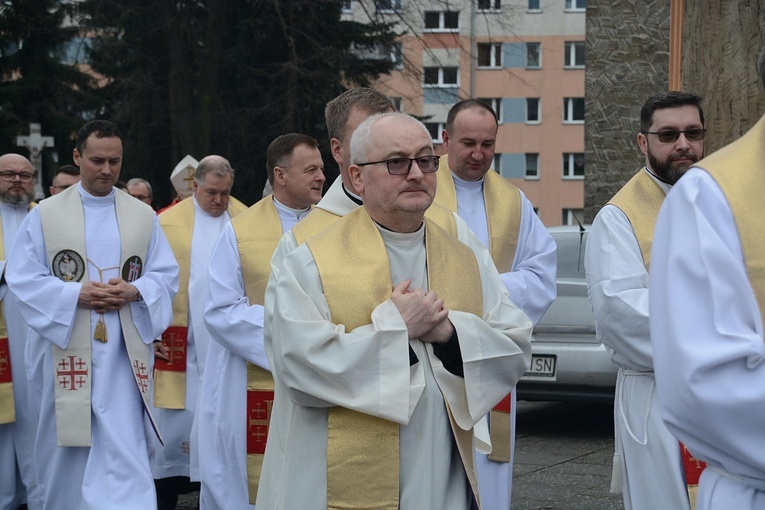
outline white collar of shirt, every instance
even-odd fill
[[[203,216],[203,217],[216,218],[216,217],[211,215],[207,212],[203,210],[196,199],[195,195],[192,195],[193,204],[195,209],[195,214]],[[219,216],[224,217],[227,219],[229,215],[227,210],[223,214]]]
[[[474,191],[476,189],[482,190],[484,180],[483,176],[480,180],[472,181],[464,180],[458,176],[450,169],[455,185],[458,190]]]
[[[304,217],[310,211],[310,207],[302,209],[296,209],[289,207],[279,202],[274,196],[273,200],[276,208],[280,216],[281,217],[285,216],[291,218],[297,219],[298,221]]]
[[[84,189],[80,181],[77,185],[83,204],[87,206],[104,207],[112,206],[115,201],[115,188],[112,188],[109,194],[105,196],[94,196]]]

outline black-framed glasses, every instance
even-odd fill
[[[658,139],[661,143],[675,143],[681,134],[684,134],[687,140],[692,142],[704,140],[706,131],[708,131],[704,128],[694,128],[682,131],[678,130],[667,130],[654,132],[644,131],[641,133],[646,134],[650,134],[657,135]]]
[[[392,175],[407,175],[411,169],[412,163],[416,161],[421,172],[426,173],[432,173],[437,172],[440,156],[430,155],[415,158],[399,157],[373,162],[361,163],[355,164],[359,167],[376,164],[385,163],[389,174]]]
[[[13,182],[17,176],[21,182],[29,182],[35,178],[35,174],[30,172],[16,172],[8,170],[6,171],[0,171],[0,177],[3,181],[8,182]]]

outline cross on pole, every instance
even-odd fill
[[[38,123],[30,123],[30,134],[27,136],[18,136],[16,139],[17,146],[27,148],[30,153],[30,160],[35,170],[36,175],[35,192],[35,199],[38,200],[45,198],[42,186],[42,152],[44,148],[54,148],[54,138],[49,136],[41,136],[41,125]]]

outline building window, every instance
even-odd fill
[[[402,0],[375,0],[375,4],[377,11],[382,12],[400,12],[402,8]]]
[[[389,98],[392,102],[394,105],[395,110],[399,112],[403,112],[402,105],[402,98],[400,97],[389,97]]]
[[[563,153],[563,160],[562,177],[565,179],[584,179],[584,153]]]
[[[541,0],[528,0],[527,5],[527,10],[532,11],[540,11],[541,9]]]
[[[564,110],[563,121],[569,123],[582,123],[585,119],[585,105],[584,98],[564,98],[564,105],[563,103]]]
[[[423,67],[423,83],[427,86],[458,86],[458,67]]]
[[[402,69],[403,65],[402,43],[394,43],[392,44],[383,46],[386,51],[388,56],[394,64],[397,69]]]
[[[502,98],[478,98],[478,100],[483,102],[490,106],[495,113],[498,121],[498,123],[502,123]]]
[[[565,10],[574,11],[582,11],[586,10],[586,0],[565,0]]]
[[[582,225],[583,221],[583,209],[562,209],[562,225]]]
[[[539,153],[525,153],[525,172],[524,177],[527,179],[539,179]]]
[[[442,133],[445,125],[444,123],[430,122],[426,122],[425,125],[429,132],[433,143],[443,143]]]
[[[577,41],[575,42],[565,42],[564,67],[573,68],[581,68],[585,67],[585,41]]]
[[[342,12],[347,13],[348,13],[352,12],[352,0],[343,0],[342,3]]]
[[[501,68],[502,66],[502,43],[478,43],[477,47],[478,51],[478,67]]]
[[[536,42],[531,43],[526,43],[526,68],[540,68],[541,66],[540,43]]]
[[[501,0],[477,0],[478,10],[501,10]]]
[[[495,172],[499,173],[500,175],[502,174],[501,169],[501,165],[502,155],[501,153],[497,153],[495,152],[493,160],[492,167],[493,168]]]
[[[425,31],[455,31],[459,30],[459,11],[426,11],[424,14],[424,27]]]
[[[541,121],[541,117],[540,108],[541,102],[539,98],[526,98],[526,123],[538,123]]]

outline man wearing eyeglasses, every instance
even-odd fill
[[[0,281],[0,298],[3,312],[0,316],[0,508],[14,508],[27,501],[27,496],[33,496],[35,488],[33,466],[34,426],[28,407],[26,375],[24,360],[24,345],[27,329],[18,312],[18,302],[14,295],[8,291],[4,276],[7,256],[10,252],[19,227],[33,204],[35,180],[35,171],[29,160],[18,154],[5,154],[0,157],[0,258],[0,271],[3,277]]]
[[[78,167],[73,165],[63,165],[56,170],[49,191],[51,196],[55,195],[61,192],[80,181],[80,171]]]
[[[442,136],[448,157],[442,157],[438,177],[438,186],[435,202],[458,214],[489,250],[512,301],[536,324],[556,297],[556,245],[522,191],[492,170],[498,127],[496,114],[490,106],[476,99],[467,99],[457,103],[450,109]],[[510,507],[512,487],[515,419],[515,391],[512,391],[490,414],[488,419],[491,453],[482,447],[476,450],[476,464],[483,508],[487,510],[505,510]]]
[[[696,466],[695,462],[662,423],[655,388],[653,348],[649,328],[649,287],[648,282],[652,241],[657,215],[667,193],[689,168],[703,156],[705,131],[701,97],[690,93],[669,91],[656,94],[647,100],[640,111],[640,131],[637,135],[638,146],[645,156],[645,166],[598,212],[591,229],[586,249],[586,270],[589,298],[594,311],[597,337],[608,349],[612,359],[619,367],[615,399],[615,450],[611,492],[622,493],[626,508],[689,508],[689,498],[683,466],[685,459],[689,467]],[[688,486],[695,485],[694,475],[688,471]]]
[[[266,308],[273,312],[273,322],[266,322],[266,347],[277,384],[270,429],[285,431],[284,450],[269,435],[256,509],[392,508],[465,510],[477,508],[478,492],[473,459],[473,425],[506,394],[525,371],[530,359],[530,321],[508,298],[488,252],[462,222],[456,222],[456,238],[424,216],[435,195],[437,161],[428,130],[417,120],[401,112],[372,116],[359,125],[351,138],[349,178],[364,204],[294,250],[284,259],[275,283],[273,274],[266,295]]]

